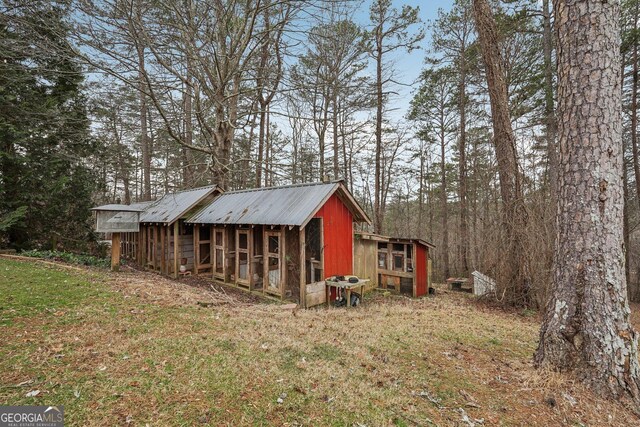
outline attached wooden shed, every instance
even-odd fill
[[[195,260],[196,251],[194,241],[198,239],[194,235],[193,225],[185,223],[186,219],[213,200],[222,191],[215,185],[166,194],[157,201],[135,204],[144,208],[140,216],[140,225],[138,233],[127,233],[123,240],[123,254],[132,259],[142,266],[159,272],[166,275],[177,277],[182,264],[186,271],[193,271],[195,267],[211,266],[210,260],[204,259]],[[204,242],[209,237],[199,240]]]
[[[362,278],[369,279],[378,287],[384,289],[392,289],[401,293],[418,297],[427,294],[430,286],[430,259],[429,250],[435,248],[432,244],[421,239],[395,238],[364,232],[356,232],[354,236],[354,252],[355,256],[354,273]]]
[[[185,222],[194,226],[194,235],[199,236],[201,230],[208,227],[212,230],[212,244],[209,249],[213,266],[212,277],[220,281],[297,302],[305,308],[325,302],[324,278],[335,275],[353,275],[353,222],[370,222],[369,218],[341,181],[327,183],[312,183],[228,192],[222,194]]]

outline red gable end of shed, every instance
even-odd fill
[[[324,270],[325,277],[336,275],[349,275],[353,273],[353,216],[351,212],[347,207],[340,199],[335,192],[318,211],[313,217],[323,219],[324,259]]]

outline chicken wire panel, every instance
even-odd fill
[[[96,232],[110,233],[117,232],[139,232],[139,218],[140,214],[139,212],[117,211],[96,211]]]

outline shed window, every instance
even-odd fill
[[[238,245],[240,249],[247,249],[248,247],[248,236],[246,232],[239,232],[238,237],[239,238]]]
[[[276,236],[269,236],[268,241],[268,251],[271,253],[278,253],[279,247],[279,238]]]
[[[399,254],[394,254],[393,260],[394,266],[393,270],[398,271],[403,271],[404,269],[404,256]]]
[[[379,268],[387,269],[387,256],[388,254],[385,252],[379,252],[378,255],[378,264]]]
[[[210,226],[202,225],[199,229],[199,240],[204,241],[209,241],[210,239]]]

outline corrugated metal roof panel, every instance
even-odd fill
[[[140,209],[142,211],[146,210],[146,209],[157,201],[153,200],[151,201],[146,201],[131,203],[129,206],[136,209]]]
[[[258,225],[302,225],[331,195],[340,185],[339,181],[330,183],[315,183],[239,191],[224,193],[186,222],[192,223]]]
[[[117,204],[108,204],[92,208],[91,210],[100,211],[106,211],[127,212],[139,212],[145,209],[140,207],[132,205]]]
[[[144,223],[172,223],[184,215],[204,198],[217,189],[217,186],[213,185],[212,186],[202,187],[169,194],[167,194],[146,208],[140,217],[140,221]]]

